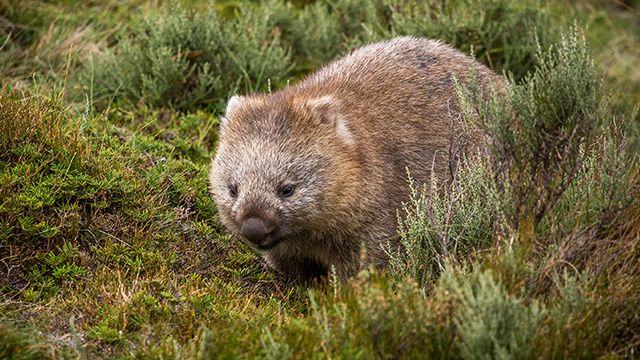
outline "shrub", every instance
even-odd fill
[[[405,207],[399,218],[399,229],[400,243],[403,250],[397,254],[391,253],[390,270],[399,280],[411,275],[418,283],[426,286],[436,280],[449,261],[464,261],[474,250],[487,247],[491,244],[495,215],[495,200],[491,196],[497,196],[493,183],[486,180],[490,177],[490,165],[480,156],[473,156],[460,163],[451,183],[440,184],[434,179],[420,190],[411,182],[411,200]]]
[[[584,38],[577,29],[568,36],[563,37],[561,42],[547,51],[538,51],[539,64],[534,73],[526,76],[523,83],[519,85],[512,82],[504,94],[494,94],[488,102],[479,87],[461,93],[460,99],[468,121],[478,124],[490,136],[489,147],[492,157],[494,181],[512,197],[504,209],[508,214],[510,225],[517,230],[524,241],[534,236],[537,226],[547,213],[554,207],[561,196],[577,175],[580,167],[585,161],[589,146],[593,143],[595,131],[602,122],[606,105],[601,92],[601,79],[596,75],[595,67],[584,42]]]
[[[187,110],[199,106],[208,106],[219,111],[227,98],[237,92],[251,92],[264,89],[269,79],[276,83],[285,79],[292,62],[287,51],[281,46],[279,33],[275,31],[268,12],[257,12],[248,7],[241,15],[227,21],[222,20],[212,9],[202,13],[194,13],[179,7],[171,7],[157,18],[145,18],[130,38],[124,38],[113,48],[108,50],[86,68],[83,79],[94,99],[103,106],[111,99],[129,106],[141,103],[155,107],[169,106],[179,110]]]
[[[296,72],[306,72],[314,70],[357,46],[361,45],[365,41],[368,28],[382,26],[386,28],[387,19],[383,17],[386,6],[385,0],[353,0],[319,1],[308,4],[295,12],[280,1],[274,0],[263,6],[268,9],[279,9],[276,11],[259,9],[259,11],[267,11],[274,18],[279,30],[283,32],[283,38],[291,49],[296,60]]]
[[[399,284],[383,274],[363,273],[361,278],[349,284],[337,284],[309,291],[308,313],[304,317],[293,319],[269,328],[263,331],[264,354],[273,354],[292,353],[294,358],[303,358],[316,357],[321,353],[323,357],[362,358],[413,358],[423,356],[438,358],[455,357],[451,344],[451,338],[448,329],[453,325],[448,318],[440,318],[441,312],[429,302],[422,288],[410,280]]]
[[[229,19],[221,18],[213,9],[197,14],[176,6],[162,12],[155,18],[147,18],[133,28],[131,36],[123,38],[86,68],[83,78],[84,89],[104,106],[112,99],[130,105],[140,102],[153,107],[170,106],[181,111],[206,106],[219,111],[228,97],[236,92],[265,91],[268,79],[276,86],[283,84],[288,76],[313,70],[363,43],[399,35],[425,36],[446,41],[466,52],[473,53],[495,70],[508,70],[519,78],[535,65],[536,41],[546,48],[554,38],[549,15],[537,0],[530,0],[523,4],[502,0],[493,0],[488,3],[469,0],[449,2],[444,6],[435,1],[417,3],[401,0],[343,0],[308,4],[299,10],[287,2],[272,0],[265,3],[236,7],[238,13]],[[292,58],[287,48],[291,49],[297,64],[292,73]]]
[[[455,324],[460,338],[458,344],[463,358],[472,359],[516,358],[525,359],[534,357],[533,338],[541,324],[542,314],[537,304],[526,304],[523,298],[508,294],[504,286],[496,281],[490,272],[467,274],[463,277],[462,273],[450,272],[444,274],[439,285],[438,291],[450,291],[458,303],[456,309]]]
[[[393,35],[414,35],[440,39],[467,53],[472,53],[481,61],[498,72],[505,71],[513,74],[518,80],[535,67],[537,43],[545,49],[554,42],[556,31],[553,27],[549,10],[538,0],[517,1],[503,0],[468,0],[442,1],[430,0],[416,4],[412,1],[397,0],[392,6],[391,25]]]
[[[303,8],[296,20],[292,25],[289,36],[291,38],[292,48],[297,56],[297,58],[303,60],[301,66],[307,70],[307,71],[322,65],[328,60],[333,58],[343,50],[343,36],[340,31],[338,18],[330,12],[328,5],[322,2],[316,2]]]
[[[56,357],[71,356],[72,351],[64,351],[61,349],[57,349],[49,342],[41,336],[37,336],[33,330],[29,331],[17,326],[0,323],[0,336],[3,340],[0,343],[0,357],[7,359],[25,360],[48,359]],[[6,320],[1,318],[0,320]]]
[[[603,125],[598,131],[597,137],[589,147],[581,150],[583,158],[574,179],[557,201],[552,213],[543,220],[541,228],[550,232],[553,237],[561,237],[565,236],[576,228],[591,228],[595,227],[608,228],[617,213],[637,206],[638,202],[634,194],[638,193],[639,184],[635,181],[637,169],[640,162],[640,156],[638,152],[638,144],[634,142],[631,133],[634,114],[622,114],[618,116],[613,116],[609,112],[604,119]]]

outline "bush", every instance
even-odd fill
[[[553,28],[550,12],[539,0],[516,1],[504,0],[486,0],[425,1],[417,5],[412,1],[397,0],[392,7],[391,26],[393,35],[414,35],[440,39],[467,53],[473,54],[480,60],[499,73],[503,71],[511,73],[516,79],[520,79],[536,65],[536,52],[538,43],[545,49],[555,41],[557,30]]]
[[[26,331],[22,328],[12,324],[8,325],[0,322],[0,336],[3,340],[0,343],[0,357],[7,359],[25,360],[48,359],[56,357],[71,357],[72,352],[67,349],[56,349],[54,344],[41,336],[35,335],[33,331]],[[0,317],[0,320],[7,320]]]
[[[328,6],[322,2],[316,2],[305,7],[300,11],[300,15],[292,25],[290,37],[293,48],[298,59],[302,59],[304,62],[302,66],[308,71],[323,65],[326,61],[335,57],[343,50],[343,36],[339,30],[339,25],[337,17],[330,13]]]
[[[577,175],[594,140],[595,131],[602,123],[606,106],[605,99],[601,93],[601,80],[596,74],[594,64],[586,48],[583,36],[575,29],[556,46],[538,53],[539,64],[534,73],[526,76],[520,85],[513,83],[506,90],[506,95],[494,94],[488,102],[478,87],[467,92],[461,91],[461,101],[468,121],[478,124],[489,136],[489,148],[492,157],[494,182],[511,197],[504,210],[512,227],[516,229],[524,242],[534,236],[539,223],[555,205]]]
[[[199,106],[206,106],[219,111],[227,98],[237,92],[248,93],[265,89],[269,79],[276,83],[284,80],[291,65],[291,59],[287,51],[281,46],[279,33],[275,31],[268,12],[258,12],[248,9],[241,15],[225,22],[212,10],[197,14],[179,7],[172,7],[157,18],[146,18],[130,38],[124,38],[112,49],[108,50],[86,68],[83,83],[91,88],[86,89],[101,106],[105,106],[109,100],[113,100],[129,107],[139,103],[154,107],[170,106],[178,110],[187,110]]]
[[[147,18],[134,26],[130,36],[121,38],[115,46],[96,58],[87,68],[82,79],[84,89],[104,107],[112,100],[131,106],[139,102],[152,107],[169,106],[181,111],[201,107],[220,110],[228,97],[236,92],[249,93],[266,90],[268,79],[276,87],[285,83],[289,76],[306,73],[365,43],[400,35],[424,36],[443,40],[477,57],[496,71],[508,70],[518,79],[535,66],[537,44],[547,47],[555,38],[548,11],[536,0],[519,3],[503,0],[493,0],[487,3],[474,0],[465,0],[443,3],[435,1],[417,3],[401,0],[343,0],[308,4],[299,10],[286,1],[272,0],[265,3],[236,7],[237,14],[226,20],[211,9],[197,14],[176,6],[171,7],[154,18]]]
[[[541,311],[535,303],[527,305],[522,297],[513,296],[509,294],[502,284],[498,283],[489,272],[470,275],[471,279],[450,272],[443,275],[440,291],[450,291],[458,302],[457,314],[454,321],[460,338],[458,343],[463,358],[474,359],[514,358],[523,359],[534,358],[533,339],[541,323],[542,317]]]
[[[608,227],[613,218],[615,213],[627,210],[637,205],[637,199],[633,198],[638,191],[639,184],[634,179],[640,159],[637,143],[632,140],[633,114],[624,114],[615,118],[607,114],[602,128],[597,131],[598,135],[587,149],[582,149],[584,156],[578,169],[574,179],[557,201],[552,213],[542,221],[541,228],[550,232],[558,232],[552,235],[564,236],[577,227]]]
[[[437,278],[447,261],[464,259],[475,250],[487,247],[496,235],[519,238],[522,243],[532,247],[540,223],[555,207],[577,176],[591,151],[596,131],[604,120],[605,98],[601,96],[601,82],[595,73],[595,68],[580,34],[576,30],[557,46],[545,51],[539,50],[537,71],[525,77],[521,85],[513,81],[504,89],[493,89],[489,95],[475,83],[466,88],[458,87],[464,120],[470,127],[479,126],[488,138],[488,161],[481,157],[466,159],[450,185],[444,186],[435,183],[420,191],[413,189],[411,202],[405,209],[406,215],[400,222],[400,238],[404,249],[401,254],[392,256],[391,269],[401,277],[409,275],[422,284]],[[593,178],[588,181],[597,182],[599,178]]]
[[[383,26],[388,21],[382,15],[387,4],[382,0],[371,1],[367,0],[339,0],[328,2],[316,2],[303,8],[292,25],[291,34],[291,45],[296,53],[297,57],[305,60],[303,65],[308,70],[313,70],[323,65],[329,61],[360,45],[365,41],[368,28],[373,27],[378,31],[378,26]]]
[[[404,208],[404,213],[400,214],[399,223],[400,244],[403,250],[397,254],[391,253],[390,270],[399,280],[411,275],[419,284],[426,286],[438,279],[446,264],[452,261],[465,261],[475,249],[485,248],[491,244],[495,217],[496,190],[493,183],[486,180],[491,177],[490,166],[481,156],[473,156],[460,163],[451,183],[439,184],[435,179],[421,189],[417,189],[411,181],[411,200]]]

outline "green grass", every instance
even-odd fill
[[[157,2],[136,0],[96,2],[32,0],[0,3],[0,272],[0,358],[418,358],[635,358],[640,350],[640,206],[639,137],[640,72],[639,3],[540,1],[467,0],[418,2],[399,0]],[[217,139],[218,116],[229,95],[280,88],[363,43],[402,34],[413,34],[443,39],[512,79],[512,86],[499,96],[479,93],[474,87],[458,89],[466,121],[484,129],[493,140],[486,156],[469,159],[458,168],[453,182],[415,188],[411,201],[399,213],[399,234],[405,251],[392,254],[388,269],[366,269],[349,282],[288,283],[276,277],[249,248],[229,238],[221,228],[207,186],[208,165]]]

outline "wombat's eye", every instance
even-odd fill
[[[237,185],[233,184],[234,185],[229,185],[228,189],[231,197],[236,198],[238,194],[238,189]]]
[[[282,197],[290,197],[294,192],[295,187],[293,185],[289,184],[280,187],[279,191],[279,195]]]

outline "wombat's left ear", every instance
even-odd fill
[[[345,118],[340,111],[339,103],[332,96],[325,96],[309,100],[308,100],[306,104],[312,112],[317,122],[321,125],[332,127],[336,133],[345,143],[349,144],[353,143],[353,138]]]
[[[244,97],[243,97],[239,95],[234,95],[228,100],[224,116],[221,117],[220,120],[223,125],[225,124],[227,120],[233,112],[237,110],[241,105],[243,103]]]

